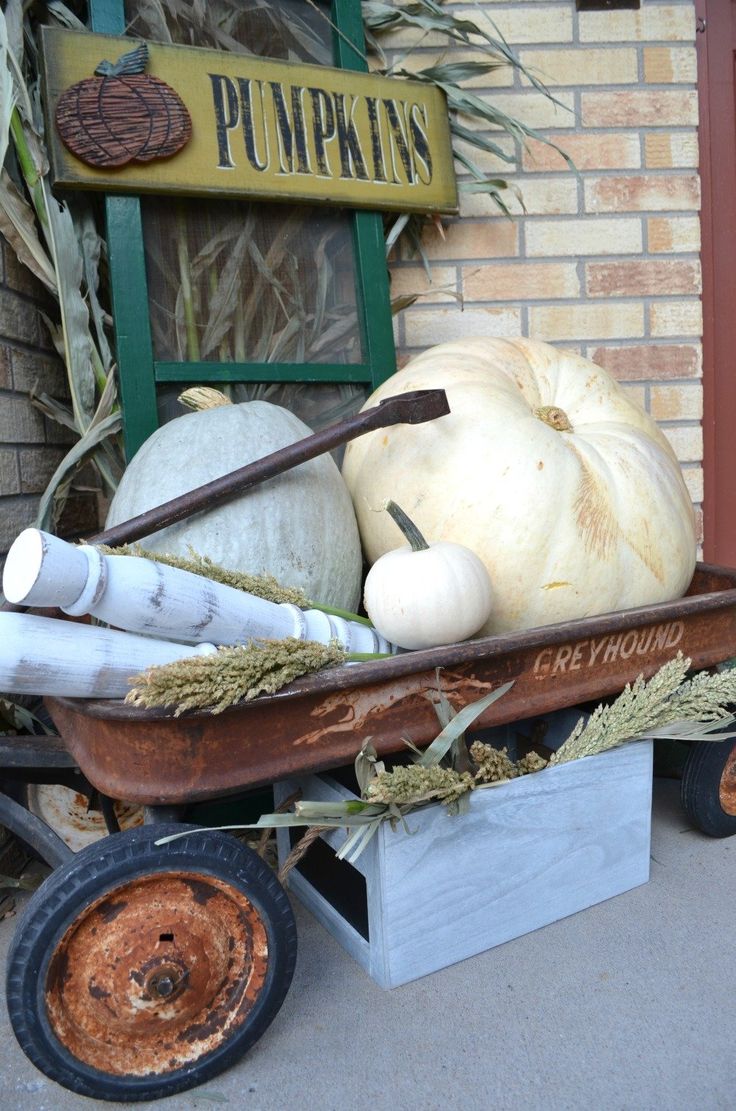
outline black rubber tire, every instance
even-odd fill
[[[731,738],[720,742],[694,742],[684,767],[681,788],[681,803],[687,815],[697,828],[711,837],[722,838],[736,834],[736,812],[728,812],[736,809],[736,805],[724,809],[722,799],[722,789],[725,774],[728,778],[729,794],[736,804],[736,745]]]
[[[56,869],[30,900],[16,930],[8,958],[7,1001],[10,1020],[21,1048],[40,1071],[71,1091],[99,1099],[123,1102],[158,1099],[195,1087],[231,1066],[256,1042],[276,1016],[289,989],[296,960],[296,927],[289,899],[272,870],[252,850],[228,834],[212,830],[193,832],[177,823],[139,827],[104,839],[78,852],[70,862]],[[255,982],[255,996],[234,1032],[221,1035],[227,1039],[180,1067],[137,1075],[103,1070],[79,1058],[60,1040],[50,1019],[46,998],[47,980],[52,999],[59,979],[66,983],[66,963],[60,977],[59,964],[69,956],[68,939],[87,926],[89,917],[122,904],[104,898],[127,885],[129,891],[172,882],[187,882],[195,892],[189,873],[212,878],[212,886],[196,901],[207,916],[213,885],[238,907],[248,900],[269,953],[261,986]],[[185,829],[186,835],[159,847],[156,843],[159,838]],[[125,1002],[121,997],[119,1011],[123,1014]]]

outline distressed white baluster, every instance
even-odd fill
[[[214,645],[204,643],[193,646],[64,620],[25,614],[2,612],[0,616],[0,690],[13,694],[56,695],[90,698],[122,698],[132,686],[131,679],[149,667],[172,662],[185,657],[216,652]]]
[[[57,606],[72,616],[91,614],[114,627],[195,643],[205,640],[217,644],[237,644],[253,639],[294,637],[327,643],[336,636],[348,650],[366,652],[390,652],[394,648],[371,627],[356,622],[336,620],[317,610],[302,610],[291,604],[275,603],[195,574],[139,557],[103,555],[98,549],[88,546],[75,547],[56,537],[36,529],[28,529],[19,535],[8,553],[3,576],[3,591],[10,602],[39,607]]]

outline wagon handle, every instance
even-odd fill
[[[299,465],[369,431],[401,423],[416,424],[435,419],[450,412],[445,390],[440,389],[413,391],[387,398],[374,407],[337,423],[158,506],[89,538],[89,543],[117,546],[129,543],[183,519],[202,509],[208,509],[232,498],[253,486]]]

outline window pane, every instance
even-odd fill
[[[158,3],[141,5],[138,0],[125,0],[125,14],[128,34],[140,36],[156,42],[168,42],[256,55],[289,61],[333,65],[332,32],[330,20],[331,4],[325,0],[308,3],[304,0],[176,0],[162,0]]]
[[[244,204],[237,202],[172,202],[171,198],[146,198],[142,206],[154,348],[157,359],[186,361],[291,362],[328,362],[347,363],[360,361],[353,272],[351,221],[339,210],[270,204]]]
[[[363,361],[357,310],[351,214],[325,206],[299,206],[289,203],[240,202],[146,197],[141,199],[155,359],[163,361],[354,363]],[[268,56],[289,61],[331,64],[333,30],[329,20],[330,3],[308,4],[301,0],[217,0],[213,3],[173,0],[142,7],[131,1],[125,6],[130,32],[146,38]]]

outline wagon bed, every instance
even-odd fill
[[[268,784],[291,775],[320,771],[350,763],[368,736],[381,757],[404,750],[406,738],[419,746],[428,744],[439,729],[434,705],[440,690],[458,710],[512,679],[514,685],[475,721],[478,728],[519,720],[618,693],[639,675],[650,676],[680,651],[698,668],[712,666],[736,654],[736,571],[699,563],[687,595],[678,600],[432,649],[403,653],[389,659],[332,668],[298,680],[277,693],[237,705],[221,713],[190,712],[179,715],[134,707],[119,701],[48,697],[45,701],[73,759],[93,786],[107,795],[150,806],[194,802]]]

